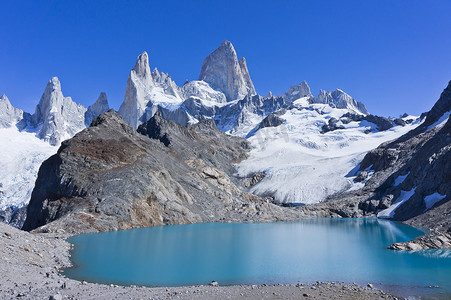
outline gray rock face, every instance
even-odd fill
[[[24,114],[23,110],[13,107],[10,102],[6,95],[3,94],[0,98],[0,128],[7,128],[12,126],[16,124],[22,120]]]
[[[114,111],[110,110],[93,121],[91,127],[80,132],[73,138],[62,143],[57,153],[42,164],[27,212],[27,218],[22,229],[43,232],[64,231],[74,233],[105,231],[156,225],[201,222],[291,220],[299,216],[296,212],[273,205],[260,198],[243,192],[238,180],[231,176],[234,172],[233,164],[246,157],[247,143],[243,139],[231,137],[218,130],[213,121],[204,121],[192,126],[184,127],[163,119],[158,113],[148,122],[142,125],[139,133]]]
[[[32,126],[40,129],[38,134],[39,138],[49,142],[52,145],[57,145],[63,140],[71,137],[84,128],[85,128],[85,116],[86,108],[79,104],[78,105],[69,97],[64,97],[61,88],[61,84],[57,77],[53,77],[48,83],[39,103],[36,108],[35,112],[32,117]]]
[[[228,101],[244,98],[247,95],[255,95],[256,93],[248,71],[245,59],[243,58],[238,61],[237,55],[233,46],[229,41],[224,41],[217,49],[207,56],[202,65],[199,80],[202,80],[208,83],[215,89],[222,91],[225,95]]]
[[[362,114],[366,115],[368,112],[364,104],[360,102],[358,102],[353,98],[341,90],[337,88],[334,92],[320,90],[318,97],[314,101],[314,103],[328,104],[332,107],[342,109],[347,109],[356,113]]]
[[[105,92],[101,92],[97,100],[94,104],[89,106],[85,114],[85,123],[86,127],[89,127],[92,121],[101,114],[106,112],[109,110],[109,106]]]

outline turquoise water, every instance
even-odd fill
[[[162,226],[113,232],[79,235],[69,239],[74,245],[72,259],[75,267],[66,269],[64,273],[71,278],[93,282],[155,286],[177,286],[207,284],[215,279],[222,285],[245,284],[313,282],[318,281],[340,281],[364,284],[369,282],[386,287],[391,286],[408,293],[423,294],[431,290],[435,292],[451,292],[451,253],[447,251],[400,252],[385,249],[392,243],[409,240],[422,234],[421,230],[405,225],[384,220],[366,219],[313,219],[290,223],[262,223],[258,224],[216,223]],[[433,289],[427,286],[440,286]]]

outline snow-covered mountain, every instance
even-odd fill
[[[340,89],[336,89],[336,90],[332,92],[328,91],[327,92],[320,90],[319,94],[315,101],[317,103],[327,104],[332,107],[340,109],[346,109],[352,112],[365,115],[369,113],[368,112],[364,104],[360,102],[358,102],[350,96]]]
[[[184,125],[197,123],[205,119],[213,119],[219,129],[229,134],[248,138],[253,146],[249,159],[238,165],[238,175],[245,176],[256,173],[265,173],[264,180],[249,188],[251,192],[261,195],[274,197],[277,202],[315,203],[334,193],[356,187],[350,171],[356,167],[366,152],[376,147],[381,143],[400,136],[417,124],[410,118],[392,120],[370,115],[363,104],[341,90],[330,92],[321,91],[315,99],[306,81],[292,86],[281,96],[276,96],[271,93],[265,97],[258,95],[253,84],[244,58],[238,59],[235,49],[229,41],[224,41],[217,49],[207,56],[201,67],[199,80],[188,82],[178,87],[168,74],[160,72],[155,68],[151,73],[148,54],[144,52],[139,56],[128,77],[124,99],[118,111],[134,128],[147,121],[158,111],[163,117]],[[0,150],[0,209],[10,206],[18,207],[27,204],[39,166],[44,159],[55,152],[62,140],[69,138],[90,124],[95,117],[109,109],[106,95],[102,92],[94,104],[86,108],[64,96],[58,78],[54,77],[49,81],[33,115],[13,107],[5,95],[0,98],[0,141],[4,146]],[[13,151],[17,147],[21,147],[20,151]]]
[[[341,90],[330,92],[321,91],[317,99],[313,96],[307,83],[303,81],[298,85],[291,86],[289,90],[281,96],[275,96],[271,93],[265,97],[258,95],[255,90],[244,58],[239,60],[232,44],[228,41],[224,41],[217,49],[207,56],[202,65],[198,81],[187,82],[181,87],[177,86],[167,73],[160,73],[155,69],[151,74],[148,54],[145,52],[139,56],[128,77],[124,101],[120,107],[119,112],[131,125],[135,127],[150,119],[156,111],[160,111],[164,118],[173,120],[183,125],[196,123],[204,119],[214,119],[218,128],[228,133],[244,137],[251,136],[261,121],[271,113],[282,108],[288,108],[296,100],[303,99],[305,105],[316,103],[327,104],[332,107],[346,110],[350,113],[364,115],[368,114],[365,106]]]
[[[61,83],[57,77],[53,77],[48,83],[42,96],[31,119],[31,127],[38,129],[38,137],[43,140],[48,142],[52,145],[57,145],[63,140],[71,137],[84,128],[85,128],[85,114],[87,109],[80,104],[77,105],[70,97],[64,97],[61,88]]]
[[[0,98],[0,128],[8,128],[18,123],[24,118],[24,114],[23,110],[13,107],[5,94],[3,94]]]
[[[70,138],[91,123],[92,119],[109,109],[105,93],[101,93],[97,101],[87,109],[80,104],[76,104],[70,97],[64,97],[61,88],[61,84],[57,77],[53,77],[48,83],[42,95],[33,115],[27,113],[20,109],[13,107],[4,94],[0,99],[0,210],[10,207],[19,208],[27,204],[31,195],[40,165],[46,159],[55,153],[63,140]]]

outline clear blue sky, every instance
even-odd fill
[[[218,1],[0,1],[0,94],[5,93],[16,106],[33,113],[48,80],[53,76],[58,76],[62,82],[63,94],[86,106],[94,102],[101,91],[106,92],[111,106],[117,109],[123,100],[127,77],[138,55],[145,50],[149,53],[151,66],[168,73],[180,86],[186,79],[193,80],[198,78],[203,59],[225,39],[230,40],[234,45],[239,57],[246,57],[250,74],[258,93],[265,96],[270,89],[275,94],[281,94],[294,84],[307,80],[315,97],[320,89],[332,90],[338,87],[365,104],[371,113],[395,116],[405,112],[416,114],[429,110],[451,78],[451,1]]]

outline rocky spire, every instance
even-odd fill
[[[132,70],[135,71],[136,75],[143,77],[146,77],[151,75],[149,63],[149,58],[147,52],[144,51],[141,55],[139,55],[134,67]]]
[[[109,106],[105,92],[101,92],[96,102],[90,106],[88,108],[85,114],[85,123],[86,127],[89,127],[93,119],[94,119],[101,114],[106,112],[109,110]]]
[[[228,101],[244,98],[247,95],[255,95],[256,93],[247,68],[245,59],[243,57],[239,62],[234,47],[229,41],[224,41],[217,49],[207,56],[202,65],[199,80],[202,80],[210,84],[213,88],[221,91],[225,94]]]
[[[85,116],[86,108],[81,105],[77,105],[70,97],[64,97],[61,88],[61,83],[57,77],[53,77],[48,83],[32,117],[32,126],[40,128],[38,135],[38,137],[48,142],[52,145],[58,145],[63,139],[70,138],[85,127]]]
[[[130,72],[127,82],[124,100],[119,109],[119,114],[131,125],[136,128],[142,123],[150,119],[158,108],[158,103],[164,103],[166,106],[168,103],[175,104],[182,103],[179,88],[172,80],[169,75],[159,71],[155,68],[152,73],[150,70],[148,53],[143,52],[138,58],[133,69]]]
[[[24,112],[20,109],[13,107],[5,94],[3,94],[0,98],[0,128],[6,128],[10,127],[15,124],[16,124],[23,118],[23,114]]]

